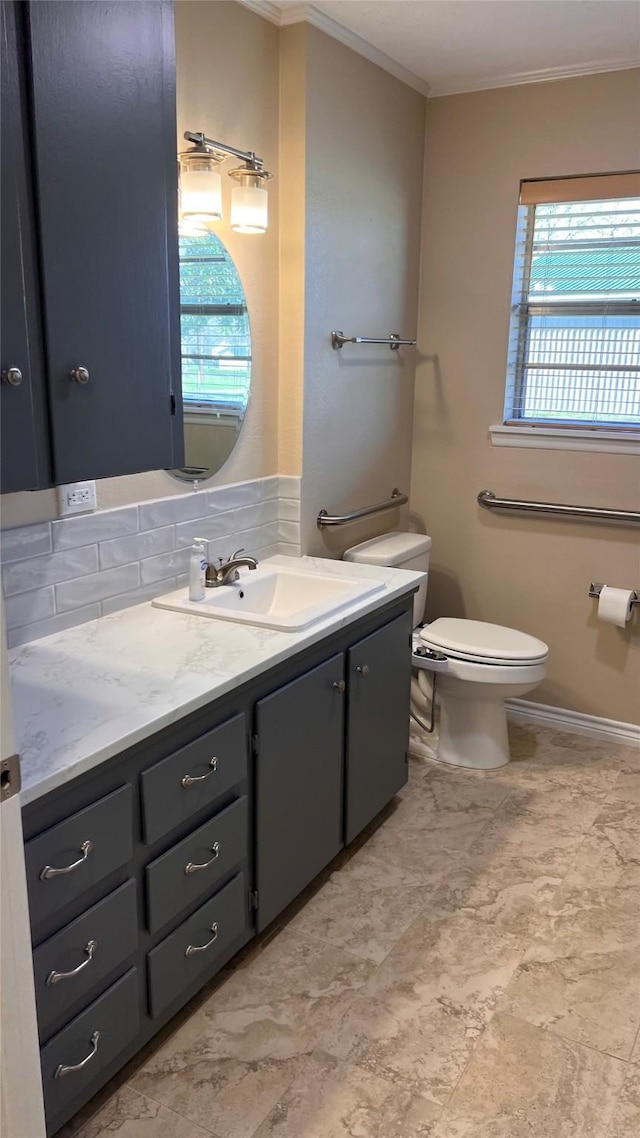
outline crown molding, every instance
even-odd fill
[[[407,69],[364,39],[346,28],[320,10],[312,3],[289,4],[284,10],[270,0],[238,0],[241,4],[280,27],[302,22],[307,22],[371,61],[423,95],[433,98],[535,83],[548,82],[614,71],[634,69],[640,66],[640,58],[635,62],[620,58],[606,59],[573,65],[522,72],[508,73],[488,78],[474,78],[439,84],[431,84]]]
[[[553,68],[548,68],[525,72],[519,72],[483,79],[478,78],[455,82],[432,85],[429,94],[431,98],[470,93],[506,87],[561,80],[615,71],[636,69],[640,67],[640,59],[634,62],[621,59],[606,59],[585,63]]]
[[[429,84],[365,40],[343,26],[310,3],[291,4],[284,11],[268,0],[238,0],[241,4],[281,27],[302,22],[306,22],[343,44],[389,73],[402,82],[426,97],[429,93]]]
[[[239,3],[278,26],[282,26],[282,10],[270,0],[238,0]]]

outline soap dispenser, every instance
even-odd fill
[[[189,565],[189,601],[202,601],[205,597],[205,592],[207,561],[205,550],[206,546],[206,539],[194,538]]]

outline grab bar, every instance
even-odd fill
[[[597,521],[613,521],[625,525],[640,525],[640,512],[636,511],[541,502],[498,498],[491,490],[482,490],[476,498],[480,506],[490,510],[501,510],[522,511],[571,518],[582,518]]]
[[[408,496],[401,492],[396,486],[393,490],[390,498],[380,503],[357,510],[345,515],[329,515],[326,510],[320,510],[317,519],[317,525],[319,529],[345,525],[370,515],[399,507],[408,502]]]
[[[346,336],[340,331],[331,331],[331,344],[333,349],[341,349],[345,343],[366,344],[387,345],[392,350],[396,350],[401,346],[413,346],[417,343],[415,339],[404,339],[395,333],[391,333],[387,338],[357,337],[350,337]]]

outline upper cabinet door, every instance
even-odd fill
[[[22,11],[15,3],[7,2],[1,5],[2,69],[1,104],[1,149],[2,155],[0,201],[2,262],[1,275],[0,367],[2,374],[0,424],[1,483],[3,492],[38,489],[50,485],[45,399],[39,316],[36,253],[33,234],[33,206],[29,165],[29,129],[22,57],[23,42]]]
[[[183,450],[180,399],[180,357],[175,96],[175,64],[172,4],[156,0],[116,3],[107,0],[37,0],[27,5],[30,35],[33,135],[37,182],[50,413],[52,418],[54,480],[58,483],[183,465]]]
[[[409,733],[412,609],[359,642],[348,652],[348,691],[346,798],[346,842],[350,843],[407,781],[407,750]]]

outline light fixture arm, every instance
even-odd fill
[[[225,144],[210,139],[203,134],[189,131],[184,131],[184,139],[191,142],[197,146],[201,146],[219,155],[221,159],[226,155],[231,155],[244,161],[250,169],[257,171],[264,171],[264,161],[253,152],[246,152]]]

